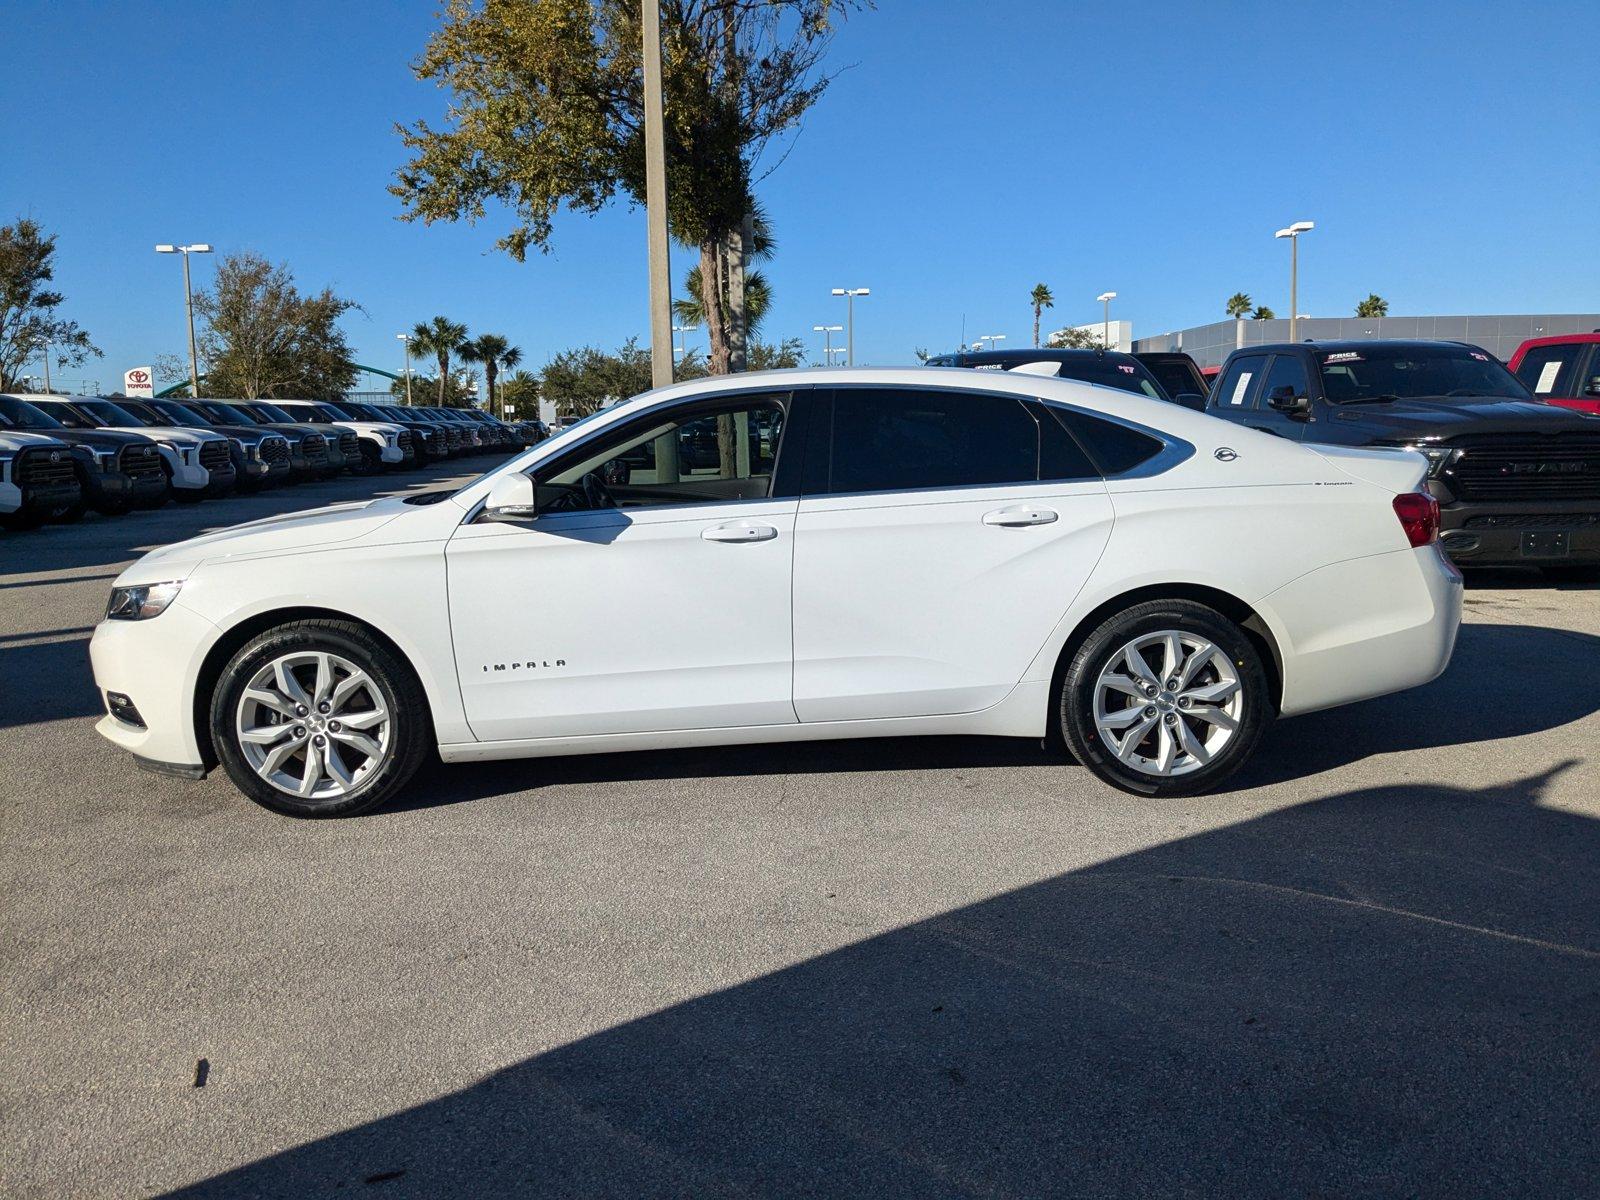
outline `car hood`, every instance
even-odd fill
[[[13,451],[34,448],[63,448],[67,443],[53,436],[18,430],[0,430],[0,450]]]
[[[212,441],[226,440],[223,434],[216,431],[185,427],[141,426],[137,427],[106,427],[95,432],[113,432],[124,435],[138,435],[140,439],[166,442],[174,445],[193,446]]]
[[[408,511],[417,511],[396,497],[334,505],[261,519],[211,532],[152,551],[125,570],[117,582],[122,585],[184,579],[197,567],[206,561],[245,558],[302,551],[348,542],[372,533]]]
[[[253,426],[220,424],[211,427],[212,432],[250,444],[254,444],[268,437],[285,437],[287,436],[275,430],[259,426]]]
[[[1355,425],[1371,430],[1376,438],[1391,440],[1407,438],[1444,438],[1483,432],[1517,432],[1552,433],[1567,430],[1600,430],[1595,419],[1533,401],[1506,399],[1461,397],[1445,399],[1406,399],[1394,402],[1333,405],[1331,419],[1336,426]]]
[[[59,440],[71,444],[108,449],[119,449],[128,445],[150,445],[154,441],[145,430],[101,428],[92,430],[64,429],[51,434]]]
[[[385,423],[365,421],[337,421],[334,426],[359,432],[369,432],[392,436],[397,436],[407,428],[397,423]]]

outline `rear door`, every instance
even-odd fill
[[[1064,427],[1044,407],[1008,394],[947,388],[860,387],[819,394],[806,456],[806,478],[795,527],[794,608],[794,707],[802,723],[963,713],[992,707],[1012,690],[1092,570],[1108,539],[1113,513],[1104,482]]]

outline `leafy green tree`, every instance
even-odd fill
[[[452,321],[441,315],[428,322],[420,322],[414,327],[411,338],[407,345],[410,355],[419,358],[433,357],[437,365],[436,375],[437,403],[443,406],[446,402],[446,380],[450,378],[450,362],[452,355],[459,353],[467,338],[467,329],[464,324]]]
[[[451,93],[446,126],[421,121],[399,129],[410,156],[391,187],[409,220],[480,220],[493,207],[510,211],[514,223],[496,244],[520,261],[530,247],[548,249],[558,211],[596,213],[621,193],[639,204],[645,200],[641,9],[638,0],[448,0],[442,21],[413,70]],[[837,18],[866,0],[661,0],[669,229],[680,242],[699,247],[702,295],[713,373],[726,373],[745,332],[728,301],[728,287],[744,266],[744,227],[754,208],[753,181],[759,158],[776,140],[793,133],[831,81],[820,69]]]
[[[488,408],[493,414],[503,417],[503,413],[497,405],[495,385],[500,370],[515,368],[522,361],[522,351],[517,347],[511,346],[504,336],[496,334],[483,334],[476,338],[462,343],[458,349],[462,360],[482,365],[488,393]]]
[[[1276,319],[1275,312],[1269,307],[1265,305],[1257,305],[1250,315],[1252,320],[1269,320]]]
[[[514,370],[499,384],[499,396],[502,418],[508,412],[513,413],[515,419],[533,419],[539,414],[540,382],[538,376],[525,370]]]
[[[558,415],[580,417],[588,415],[606,403],[626,398],[650,389],[651,383],[651,354],[639,346],[636,338],[631,338],[616,351],[609,353],[593,346],[580,347],[557,354],[545,365],[540,374],[541,392],[554,406]]]
[[[337,400],[358,377],[348,343],[337,321],[360,306],[326,288],[314,295],[301,294],[286,264],[273,265],[257,253],[244,252],[221,257],[211,288],[195,295],[195,310],[205,324],[197,343],[207,367],[207,388],[212,395],[247,399],[296,398]]]
[[[1357,304],[1354,315],[1359,318],[1381,318],[1387,316],[1389,306],[1387,301],[1375,293],[1369,293],[1368,297]]]
[[[802,340],[798,338],[787,338],[775,343],[764,343],[758,340],[751,342],[748,353],[748,370],[755,371],[798,368],[807,364]]]
[[[1034,285],[1030,295],[1030,300],[1033,310],[1033,345],[1037,348],[1040,344],[1040,328],[1042,311],[1047,308],[1053,308],[1054,298],[1051,290],[1044,282]]]
[[[1102,332],[1083,328],[1065,328],[1052,334],[1047,343],[1050,348],[1095,349],[1103,348],[1105,344]]]
[[[1226,314],[1235,319],[1243,319],[1250,315],[1253,304],[1252,298],[1248,294],[1241,292],[1236,292],[1226,302]]]
[[[0,227],[0,390],[17,390],[20,371],[36,354],[51,353],[60,368],[78,367],[87,357],[103,355],[76,323],[56,315],[65,297],[46,286],[53,281],[53,263],[56,235],[46,235],[38,223],[24,216],[11,225]]]

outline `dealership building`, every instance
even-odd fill
[[[1582,314],[1386,317],[1302,317],[1297,321],[1299,339],[1317,341],[1380,339],[1402,340],[1413,339],[1464,341],[1478,346],[1504,361],[1509,359],[1520,344],[1530,338],[1600,331],[1600,313]],[[1202,368],[1219,366],[1234,349],[1289,340],[1289,320],[1227,320],[1131,341],[1134,352],[1184,351],[1193,357]]]

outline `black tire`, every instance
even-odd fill
[[[22,532],[35,530],[43,524],[44,515],[34,510],[24,510],[0,516],[0,527],[13,532]]]
[[[284,815],[302,818],[347,817],[368,811],[389,799],[408,782],[435,745],[426,696],[411,666],[365,627],[354,622],[316,619],[293,622],[265,631],[246,644],[225,666],[212,693],[209,728],[217,757],[235,786],[258,804]],[[245,688],[263,667],[286,654],[326,650],[354,663],[374,681],[390,714],[389,753],[376,770],[343,795],[324,799],[302,799],[278,789],[259,776],[246,760],[235,733],[235,717]]]
[[[1105,620],[1080,644],[1062,676],[1055,707],[1060,732],[1074,756],[1101,779],[1122,790],[1148,796],[1183,796],[1211,791],[1243,765],[1275,713],[1268,676],[1257,647],[1239,626],[1208,606],[1185,600],[1158,600],[1138,604]],[[1208,763],[1183,773],[1165,776],[1146,772],[1120,760],[1099,734],[1095,721],[1095,692],[1097,681],[1128,644],[1143,636],[1169,630],[1204,638],[1227,656],[1240,685],[1238,727],[1231,738]],[[1173,711],[1157,715],[1158,720],[1186,719]],[[1154,700],[1145,713],[1155,711]],[[1199,727],[1191,721],[1189,731]]]

